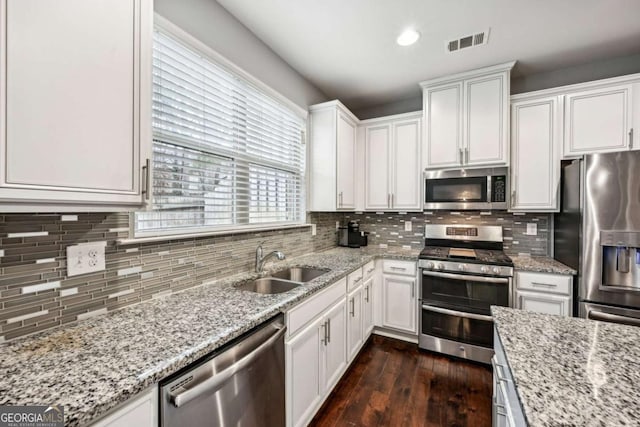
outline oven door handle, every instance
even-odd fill
[[[477,314],[473,313],[463,312],[423,304],[421,309],[433,312],[447,315],[483,321],[492,322],[493,318],[490,316]]]
[[[431,276],[459,280],[472,281],[477,282],[484,283],[509,284],[509,279],[505,278],[485,277],[481,276],[465,275],[450,273],[446,273],[429,271],[423,270],[422,274],[425,276]]]
[[[614,323],[635,326],[640,326],[640,319],[626,316],[607,313],[601,311],[595,310],[589,310],[587,314],[587,318],[594,320],[611,322]]]

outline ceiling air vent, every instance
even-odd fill
[[[489,28],[485,31],[465,36],[452,40],[446,42],[446,52],[453,52],[477,46],[487,44],[488,40],[489,32]]]

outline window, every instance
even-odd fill
[[[135,236],[212,231],[273,224],[301,223],[304,217],[305,121],[299,114],[257,88],[252,83],[160,29],[154,31],[153,62],[153,167],[152,188],[153,210],[136,213]]]

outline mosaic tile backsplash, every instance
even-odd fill
[[[549,256],[550,252],[552,214],[510,213],[503,211],[492,211],[488,212],[474,211],[427,211],[415,213],[377,213],[373,212],[345,214],[344,221],[357,220],[360,224],[360,230],[369,232],[368,241],[370,245],[386,244],[390,246],[404,246],[418,249],[423,247],[424,224],[450,224],[499,225],[503,227],[504,243],[504,249],[507,254],[516,255]],[[537,227],[537,235],[526,235],[527,223],[534,223]],[[411,221],[411,231],[405,231],[405,221]]]
[[[0,214],[0,342],[100,314],[164,294],[199,285],[206,281],[231,274],[250,271],[254,266],[256,246],[263,241],[265,251],[280,249],[289,257],[330,248],[336,245],[335,223],[344,215],[332,213],[311,213],[307,222],[317,224],[317,235],[312,237],[310,227],[262,232],[247,233],[130,245],[117,245],[117,239],[128,237],[129,215],[125,213],[83,213],[70,215],[40,214]],[[106,271],[71,277],[66,277],[66,247],[76,243],[106,241]]]

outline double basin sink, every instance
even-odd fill
[[[305,267],[292,267],[287,269],[273,273],[269,276],[245,282],[236,287],[237,289],[254,292],[262,294],[276,294],[286,292],[296,288],[328,272],[330,270]]]

